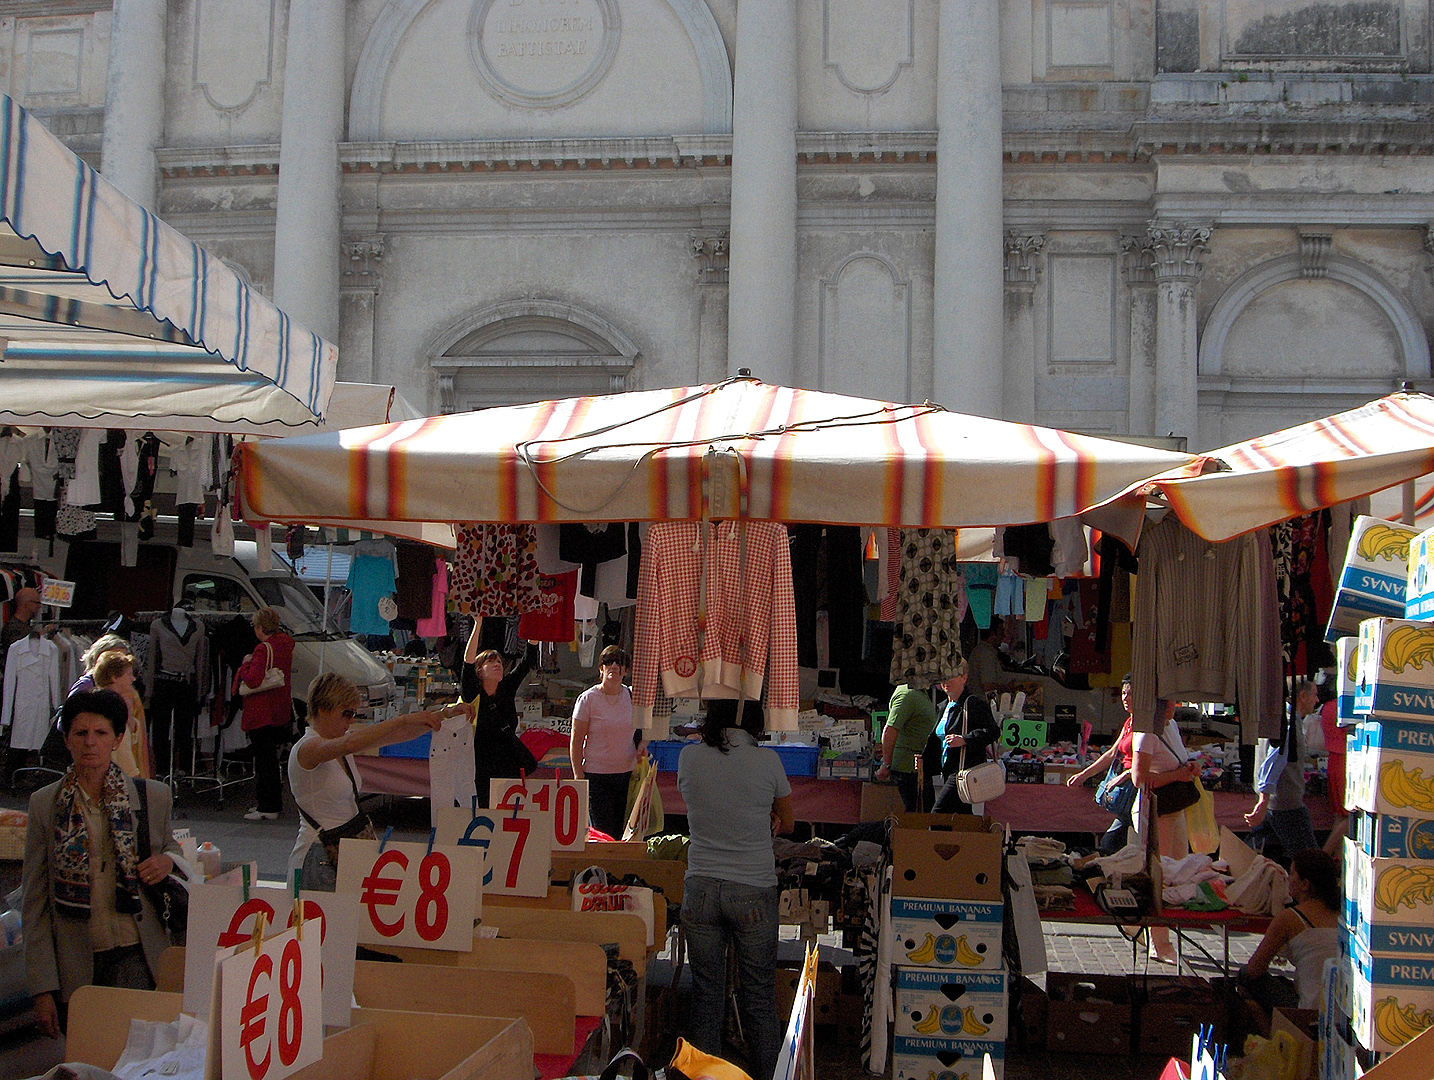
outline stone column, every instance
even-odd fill
[[[331,341],[338,341],[339,317],[341,207],[338,144],[342,136],[344,101],[345,0],[306,0],[290,5],[286,49],[275,238],[274,302],[300,324]]]
[[[727,373],[746,366],[763,382],[791,384],[795,375],[796,227],[796,2],[789,0],[740,0],[737,12],[731,180],[730,270]]]
[[[1002,109],[1000,65],[999,4],[989,0],[942,0],[939,6],[937,96],[938,131],[935,241],[933,354],[935,400],[964,412],[999,417],[1003,404],[1003,276]]]
[[[1044,244],[1044,234],[1022,234],[1011,232],[1006,235],[1004,245],[1005,260],[1004,265],[1005,305],[1003,418],[1017,422],[1034,423],[1036,416],[1035,384],[1036,368],[1033,298],[1040,272],[1037,260]]]
[[[1198,356],[1196,286],[1202,274],[1201,258],[1207,251],[1211,229],[1207,227],[1155,225],[1148,232],[1157,287],[1154,434],[1184,437],[1192,448],[1198,435]]]
[[[700,304],[697,368],[697,382],[710,383],[719,381],[727,375],[726,357],[729,329],[728,323],[729,293],[729,235],[727,230],[707,230],[690,233],[691,250],[697,265],[696,277]]]
[[[382,234],[343,241],[342,246],[342,317],[340,325],[338,377],[346,381],[363,382],[385,381],[377,377],[375,354],[376,305],[382,282],[381,275],[384,240]]]
[[[100,172],[126,195],[153,211],[157,208],[158,168],[154,152],[163,137],[166,63],[166,0],[115,0],[112,13]]]
[[[1129,292],[1129,343],[1128,406],[1128,430],[1130,434],[1151,435],[1155,433],[1156,295],[1152,256],[1148,234],[1121,237],[1123,275]]]

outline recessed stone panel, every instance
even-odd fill
[[[1239,316],[1226,337],[1221,362],[1221,374],[1227,378],[1258,377],[1273,379],[1401,377],[1404,364],[1398,332],[1373,298],[1339,281],[1298,279],[1277,283],[1254,298]]]
[[[910,341],[910,285],[898,279],[890,264],[875,255],[859,255],[847,260],[822,286],[820,313],[820,386],[824,390],[903,403],[909,396]]]
[[[1397,0],[1355,0],[1345,3],[1332,3],[1321,0],[1224,0],[1226,56],[1235,57],[1396,57],[1404,55],[1401,24],[1402,4]]]
[[[248,105],[258,91],[269,84],[272,74],[274,11],[274,0],[194,0],[195,37],[193,59],[193,84],[215,109],[234,110]]]
[[[28,35],[28,44],[25,90],[26,97],[41,97],[79,94],[81,87],[81,61],[83,49],[83,30],[75,28],[35,30]]]
[[[493,93],[514,104],[540,107],[561,105],[586,95],[606,74],[617,52],[621,23],[617,0],[475,0],[468,27],[469,49],[481,80]]]
[[[1109,365],[1115,362],[1114,320],[1115,257],[1103,255],[1051,255],[1048,260],[1049,304],[1049,363],[1057,370],[1063,365]]]
[[[1047,0],[1048,35],[1048,67],[1106,67],[1113,63],[1112,18],[1111,4],[1106,0]]]
[[[823,0],[823,58],[827,67],[847,89],[862,93],[880,93],[890,88],[913,59],[913,9],[915,0]]]

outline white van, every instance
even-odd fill
[[[396,698],[393,675],[358,642],[334,629],[324,630],[322,606],[275,552],[272,570],[259,572],[255,541],[237,540],[233,557],[215,556],[208,545],[208,522],[199,523],[193,548],[177,545],[174,519],[160,519],[156,540],[140,544],[136,567],[122,566],[117,528],[107,521],[99,524],[99,540],[71,543],[65,557],[47,555],[49,543],[22,538],[18,557],[0,556],[5,561],[37,566],[49,575],[76,583],[74,606],[60,618],[103,618],[113,611],[156,610],[185,602],[198,614],[228,612],[248,616],[264,605],[276,608],[296,643],[291,674],[297,716],[306,715],[304,696],[311,680],[322,671],[337,671],[357,685],[372,719],[387,718]]]

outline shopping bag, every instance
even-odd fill
[[[1218,850],[1220,843],[1220,829],[1215,816],[1213,797],[1197,777],[1194,781],[1199,793],[1198,801],[1185,810],[1187,832],[1191,851],[1197,853],[1210,853]]]
[[[601,866],[593,866],[575,876],[571,896],[571,910],[576,911],[607,911],[635,913],[641,917],[646,929],[646,943],[650,948],[654,943],[654,912],[653,891],[650,887],[630,885],[610,881]]]

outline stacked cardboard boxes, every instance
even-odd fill
[[[1005,1040],[1008,1028],[1008,978],[1002,955],[1003,900],[1001,891],[1003,848],[1002,828],[981,818],[957,815],[900,815],[892,836],[894,885],[891,912],[895,989],[894,1080],[929,1080],[929,1076],[966,1073],[979,1077],[984,1056],[990,1054],[998,1080],[1004,1076]]]
[[[1358,624],[1357,637],[1338,640],[1338,718],[1347,727],[1346,802],[1352,812],[1344,854],[1343,954],[1339,971],[1328,974],[1321,1056],[1326,1075],[1336,1080],[1352,1077],[1359,1057],[1394,1051],[1434,1022],[1434,620],[1434,578],[1427,563],[1434,551],[1430,536],[1391,522],[1359,518],[1340,586],[1369,610],[1374,593],[1387,599],[1399,594],[1405,610],[1373,613]],[[1395,550],[1401,537],[1408,538],[1402,567]],[[1389,583],[1402,577],[1402,591]]]

